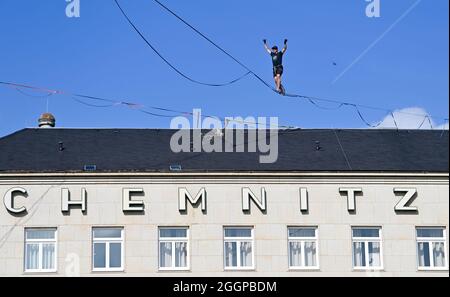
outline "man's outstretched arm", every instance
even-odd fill
[[[267,40],[265,39],[262,41],[264,42],[264,46],[267,52],[270,54],[272,53],[272,50],[268,47],[267,42]]]
[[[288,41],[286,38],[284,41],[284,48],[282,50],[283,55],[287,50],[288,46],[287,45]]]

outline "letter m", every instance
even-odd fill
[[[187,211],[187,201],[189,201],[192,206],[199,205],[197,204],[201,203],[201,206],[202,212],[206,212],[206,192],[205,188],[202,188],[198,193],[195,198],[193,198],[186,188],[179,188],[179,212],[183,212]]]

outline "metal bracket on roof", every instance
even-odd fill
[[[96,165],[84,165],[83,170],[85,171],[92,172],[97,170],[97,169]]]
[[[170,171],[182,171],[182,166],[180,165],[170,165],[169,167]]]

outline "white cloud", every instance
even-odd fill
[[[449,125],[448,122],[444,124],[439,125],[434,121],[426,110],[422,108],[418,107],[411,107],[394,111],[393,115],[388,115],[383,119],[381,123],[377,128],[380,129],[394,128],[405,129],[424,129],[449,129]]]

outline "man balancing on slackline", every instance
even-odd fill
[[[282,62],[283,56],[287,50],[287,44],[288,40],[286,38],[284,41],[284,48],[280,51],[279,51],[277,46],[273,46],[271,50],[267,44],[267,40],[265,39],[263,40],[265,48],[270,55],[271,55],[273,64],[273,74],[275,82],[276,87],[276,91],[283,95],[285,95],[285,90],[282,84],[283,66]]]

